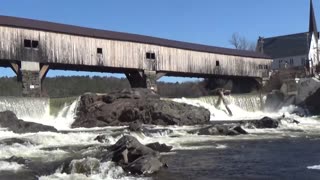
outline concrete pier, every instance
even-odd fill
[[[22,94],[23,96],[34,97],[40,97],[41,95],[41,87],[40,70],[40,66],[38,62],[34,62],[22,61],[21,64],[21,71],[22,85],[23,89],[22,90]]]
[[[144,70],[146,71],[138,71],[134,72],[126,73],[125,74],[132,88],[146,88],[151,89],[155,91],[157,91],[157,87],[156,83],[157,79],[157,75],[156,71],[150,71]]]

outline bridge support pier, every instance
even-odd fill
[[[42,65],[41,68],[39,62],[35,62],[21,61],[21,66],[19,70],[19,67],[13,64],[12,66],[14,70],[17,74],[22,83],[22,94],[23,96],[34,97],[38,97],[42,96],[42,82],[46,75],[49,69],[49,65]]]
[[[165,74],[161,73],[156,74],[158,73],[155,71],[151,71],[145,70],[143,71],[129,72],[125,74],[132,88],[147,88],[152,90],[157,91],[157,86],[156,81]]]

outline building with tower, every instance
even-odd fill
[[[315,15],[312,0],[310,0],[309,30],[306,32],[265,38],[259,37],[257,44],[257,51],[265,54],[271,57],[273,60],[271,67],[272,70],[290,69],[303,70],[309,74],[313,74],[316,70],[316,68],[319,63],[319,34],[317,28]]]

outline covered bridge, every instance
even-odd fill
[[[261,78],[269,67],[272,61],[270,57],[259,53],[204,45],[189,43],[147,36],[81,27],[29,19],[4,16],[0,16],[0,66],[11,67],[23,83],[23,94],[27,96],[40,96],[41,92],[41,82],[45,76],[49,69],[55,69],[85,71],[110,72],[124,73],[127,77],[132,87],[137,87],[156,88],[155,84],[156,80],[165,75],[170,76],[195,77],[244,77]]]

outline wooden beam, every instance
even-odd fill
[[[157,73],[156,76],[156,80],[157,80],[166,75],[166,73]]]
[[[49,65],[42,65],[42,66],[39,73],[40,80],[43,80],[47,73],[49,69]]]
[[[20,73],[18,72],[20,72],[20,68],[18,64],[13,62],[10,62],[11,68],[13,70],[18,77]]]

